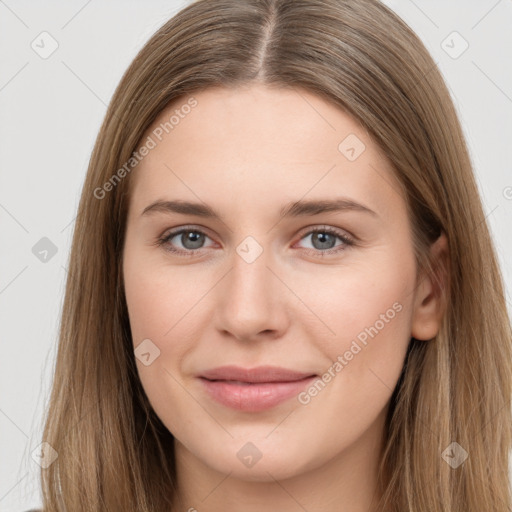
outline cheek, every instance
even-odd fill
[[[194,306],[203,294],[197,285],[184,286],[190,281],[183,274],[155,264],[135,251],[127,253],[123,263],[124,285],[133,345],[135,350],[137,371],[143,388],[149,401],[156,412],[170,431],[179,431],[181,420],[173,412],[173,408],[169,408],[169,403],[179,408],[180,404],[191,406],[190,397],[179,383],[180,378],[179,369],[182,360],[194,347],[192,334],[186,332],[193,316],[198,314]],[[137,357],[138,346],[149,347],[150,359],[149,364],[145,364],[142,358]]]
[[[325,333],[320,338],[312,327],[308,333],[308,339],[313,340],[328,362],[318,380],[298,397],[302,406],[295,414],[296,426],[300,422],[312,434],[308,437],[312,450],[319,458],[328,457],[329,453],[343,450],[356,440],[382,417],[402,370],[406,352],[410,339],[412,301],[410,281],[416,272],[413,259],[402,258],[399,262],[387,258],[369,268],[351,266],[345,275],[340,271],[338,281],[330,280],[330,294],[316,295],[311,308],[322,312],[322,318],[335,334]],[[322,429],[322,436],[314,436],[319,424]],[[281,439],[285,439],[291,432],[286,432]],[[329,440],[327,447],[325,439]]]
[[[176,428],[176,418],[169,416],[169,404],[190,403],[190,397],[182,388],[182,366],[188,355],[196,350],[201,334],[210,324],[210,315],[203,313],[210,296],[207,294],[218,279],[207,269],[201,276],[191,267],[182,266],[174,268],[153,260],[146,254],[134,247],[133,251],[127,251],[123,264],[125,292],[136,363],[140,380],[150,402],[161,418],[165,418],[165,424],[170,429]],[[148,366],[136,354],[148,345],[157,355]]]
[[[318,312],[323,325],[319,337],[318,321],[309,325],[308,339],[316,341],[321,352],[326,355],[332,364],[339,363],[329,371],[336,376],[335,380],[352,389],[362,399],[367,398],[371,385],[380,379],[393,389],[400,372],[407,347],[410,341],[414,283],[416,266],[413,253],[409,250],[393,250],[388,247],[376,252],[372,259],[332,269],[329,273],[319,274],[314,281],[315,287],[311,288],[311,277],[304,277],[302,284],[295,279],[296,286],[304,290],[316,290],[306,295],[308,304],[314,312]]]
[[[187,277],[187,271],[184,267],[172,270],[160,263],[156,263],[135,250],[126,254],[124,261],[123,268],[125,291],[133,342],[136,347],[143,339],[150,338],[163,349],[167,339],[172,339],[189,320],[189,316],[195,314],[195,306],[202,294],[201,280],[194,276]]]
[[[318,313],[316,321],[310,324],[309,329],[316,328],[316,335],[310,334],[310,340],[318,339],[320,332],[324,350],[335,357],[349,348],[352,340],[358,340],[362,346],[374,339],[391,339],[407,341],[410,333],[411,312],[416,268],[413,255],[406,252],[393,252],[388,248],[370,259],[357,262],[349,262],[345,265],[325,270],[317,271],[314,275],[288,276],[298,294],[303,290],[302,297],[313,312]],[[300,317],[296,322],[301,323]]]

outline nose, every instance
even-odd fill
[[[247,262],[238,253],[234,253],[231,268],[222,280],[216,292],[215,321],[215,327],[225,335],[229,334],[238,340],[247,341],[262,339],[274,339],[282,336],[288,327],[289,321],[286,304],[289,292],[285,285],[276,275],[277,271],[270,267],[271,263],[266,256],[268,252],[264,251],[255,261]]]

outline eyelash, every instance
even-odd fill
[[[305,249],[308,253],[312,252],[318,256],[323,257],[346,250],[346,248],[354,245],[355,241],[353,238],[342,232],[334,228],[326,226],[326,227],[312,229],[301,236],[300,240],[314,233],[327,233],[337,237],[344,243],[339,246],[322,251],[317,249]],[[156,246],[162,246],[167,251],[180,256],[190,257],[194,256],[203,249],[184,250],[171,248],[168,244],[170,240],[176,236],[185,232],[190,232],[202,234],[209,238],[207,234],[204,231],[186,226],[170,232],[163,236],[158,238],[156,242]]]

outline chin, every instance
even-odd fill
[[[245,437],[243,440],[236,440],[228,444],[218,445],[219,449],[213,453],[209,452],[204,454],[202,463],[223,474],[229,474],[233,478],[251,482],[272,482],[276,480],[284,480],[308,471],[316,466],[313,460],[308,460],[306,454],[303,449],[299,449],[300,444],[286,447],[279,443],[272,443],[264,439],[250,441]],[[322,461],[318,461],[318,465],[322,465]]]

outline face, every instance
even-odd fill
[[[423,311],[430,288],[417,282],[410,223],[404,197],[388,161],[361,126],[339,108],[304,90],[271,89],[260,84],[236,89],[212,88],[175,102],[163,112],[143,138],[149,150],[130,177],[132,189],[123,257],[124,282],[138,373],[153,409],[176,439],[176,455],[241,479],[263,481],[290,477],[328,465],[350,454],[373,456],[377,453],[389,400],[398,380],[411,336],[427,339],[434,335],[438,325]]]

